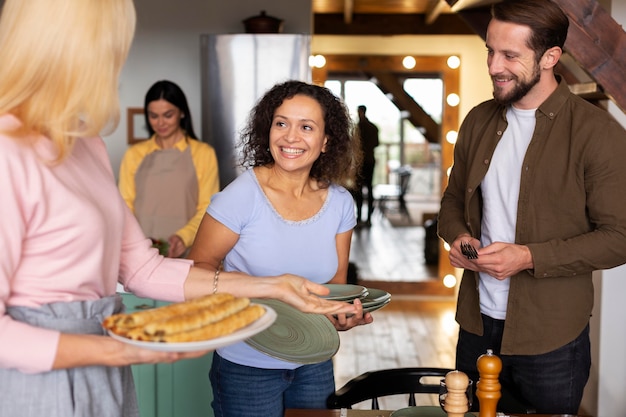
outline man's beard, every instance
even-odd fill
[[[540,69],[538,63],[533,70],[532,78],[527,81],[521,81],[516,77],[517,83],[509,93],[504,93],[494,85],[493,97],[497,103],[506,106],[510,105],[524,98],[528,93],[540,80]]]

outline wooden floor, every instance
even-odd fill
[[[340,332],[340,348],[334,359],[336,387],[339,388],[352,378],[368,371],[390,368],[405,367],[433,367],[454,368],[455,348],[458,335],[458,326],[454,319],[455,300],[450,298],[421,297],[392,294],[392,301],[382,309],[372,313],[375,321],[368,325],[357,327],[345,332]],[[407,407],[407,396],[392,396],[380,399],[380,408],[393,410]],[[436,395],[420,395],[416,400],[418,405],[437,405]],[[370,408],[370,402],[363,402],[352,408],[363,409]]]
[[[400,367],[433,367],[454,368],[455,348],[458,335],[458,326],[454,319],[456,304],[455,296],[409,295],[404,291],[395,293],[390,290],[393,300],[381,310],[373,312],[374,322],[366,326],[362,326],[340,333],[340,348],[334,359],[336,384],[338,388],[354,377],[368,371]],[[421,226],[397,227],[387,218],[375,213],[371,227],[354,231],[350,260],[356,263],[363,283],[391,281],[401,281],[418,285],[420,281],[436,279],[436,268],[426,266],[424,262],[424,230]],[[399,409],[407,406],[407,398],[403,396],[393,396],[380,400],[381,409]],[[436,395],[424,395],[417,399],[419,405],[437,405]],[[424,205],[411,207],[413,215],[433,210],[432,201]],[[371,407],[368,401],[353,407],[362,409]]]
[[[373,213],[371,226],[358,228],[354,230],[351,247],[350,260],[357,265],[360,278],[366,281],[417,282],[437,279],[437,267],[426,265],[424,255],[425,237],[424,220],[438,211],[439,203],[438,199],[415,197],[407,202],[412,221],[407,227],[407,222],[400,215],[390,211],[388,216],[383,216],[377,208]]]

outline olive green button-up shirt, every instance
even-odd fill
[[[523,271],[511,277],[501,353],[526,355],[546,353],[562,346],[576,338],[588,323],[593,305],[592,271],[614,267],[626,263],[626,132],[607,112],[570,93],[568,86],[561,80],[557,89],[536,111],[536,127],[523,161],[517,215],[515,243],[528,246],[533,257],[534,269]],[[481,183],[487,172],[495,148],[507,126],[506,108],[490,100],[479,105],[470,112],[462,124],[454,152],[454,164],[447,188],[443,195],[439,217],[439,235],[450,244],[463,232],[480,239],[482,210]],[[481,335],[483,331],[479,305],[478,272],[465,270],[460,287],[456,319],[464,330]]]

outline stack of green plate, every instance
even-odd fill
[[[345,284],[325,284],[330,290],[329,294],[323,297],[325,299],[350,302],[357,298],[362,302],[364,312],[371,312],[379,309],[388,304],[391,300],[391,294],[383,290],[368,288],[359,285]]]
[[[391,300],[391,294],[385,291],[377,289],[368,288],[368,294],[363,298],[361,298],[361,302],[363,306],[363,312],[372,312],[377,310],[387,305]]]
[[[338,350],[340,341],[339,336],[334,326],[326,316],[319,314],[304,313],[280,301],[271,299],[253,299],[254,303],[265,305],[276,312],[276,319],[268,328],[245,340],[247,344],[257,350],[275,358],[291,362],[306,364],[318,363],[332,358]],[[392,296],[384,291],[356,285],[324,284],[330,289],[330,293],[322,298],[340,301],[351,302],[357,298],[361,300],[364,312],[370,312],[380,309],[390,302]]]
[[[330,290],[329,294],[321,297],[325,299],[339,301],[351,301],[357,298],[362,298],[367,296],[368,291],[366,287],[358,285],[346,284],[322,284]]]

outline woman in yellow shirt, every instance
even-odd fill
[[[144,113],[150,139],[134,145],[126,151],[121,164],[119,178],[119,189],[124,199],[137,218],[145,234],[155,241],[166,243],[167,257],[181,257],[193,242],[198,227],[212,195],[219,191],[218,165],[215,150],[208,144],[198,140],[193,130],[191,116],[185,95],[178,85],[170,81],[164,80],[155,83],[147,92],[144,103]]]

